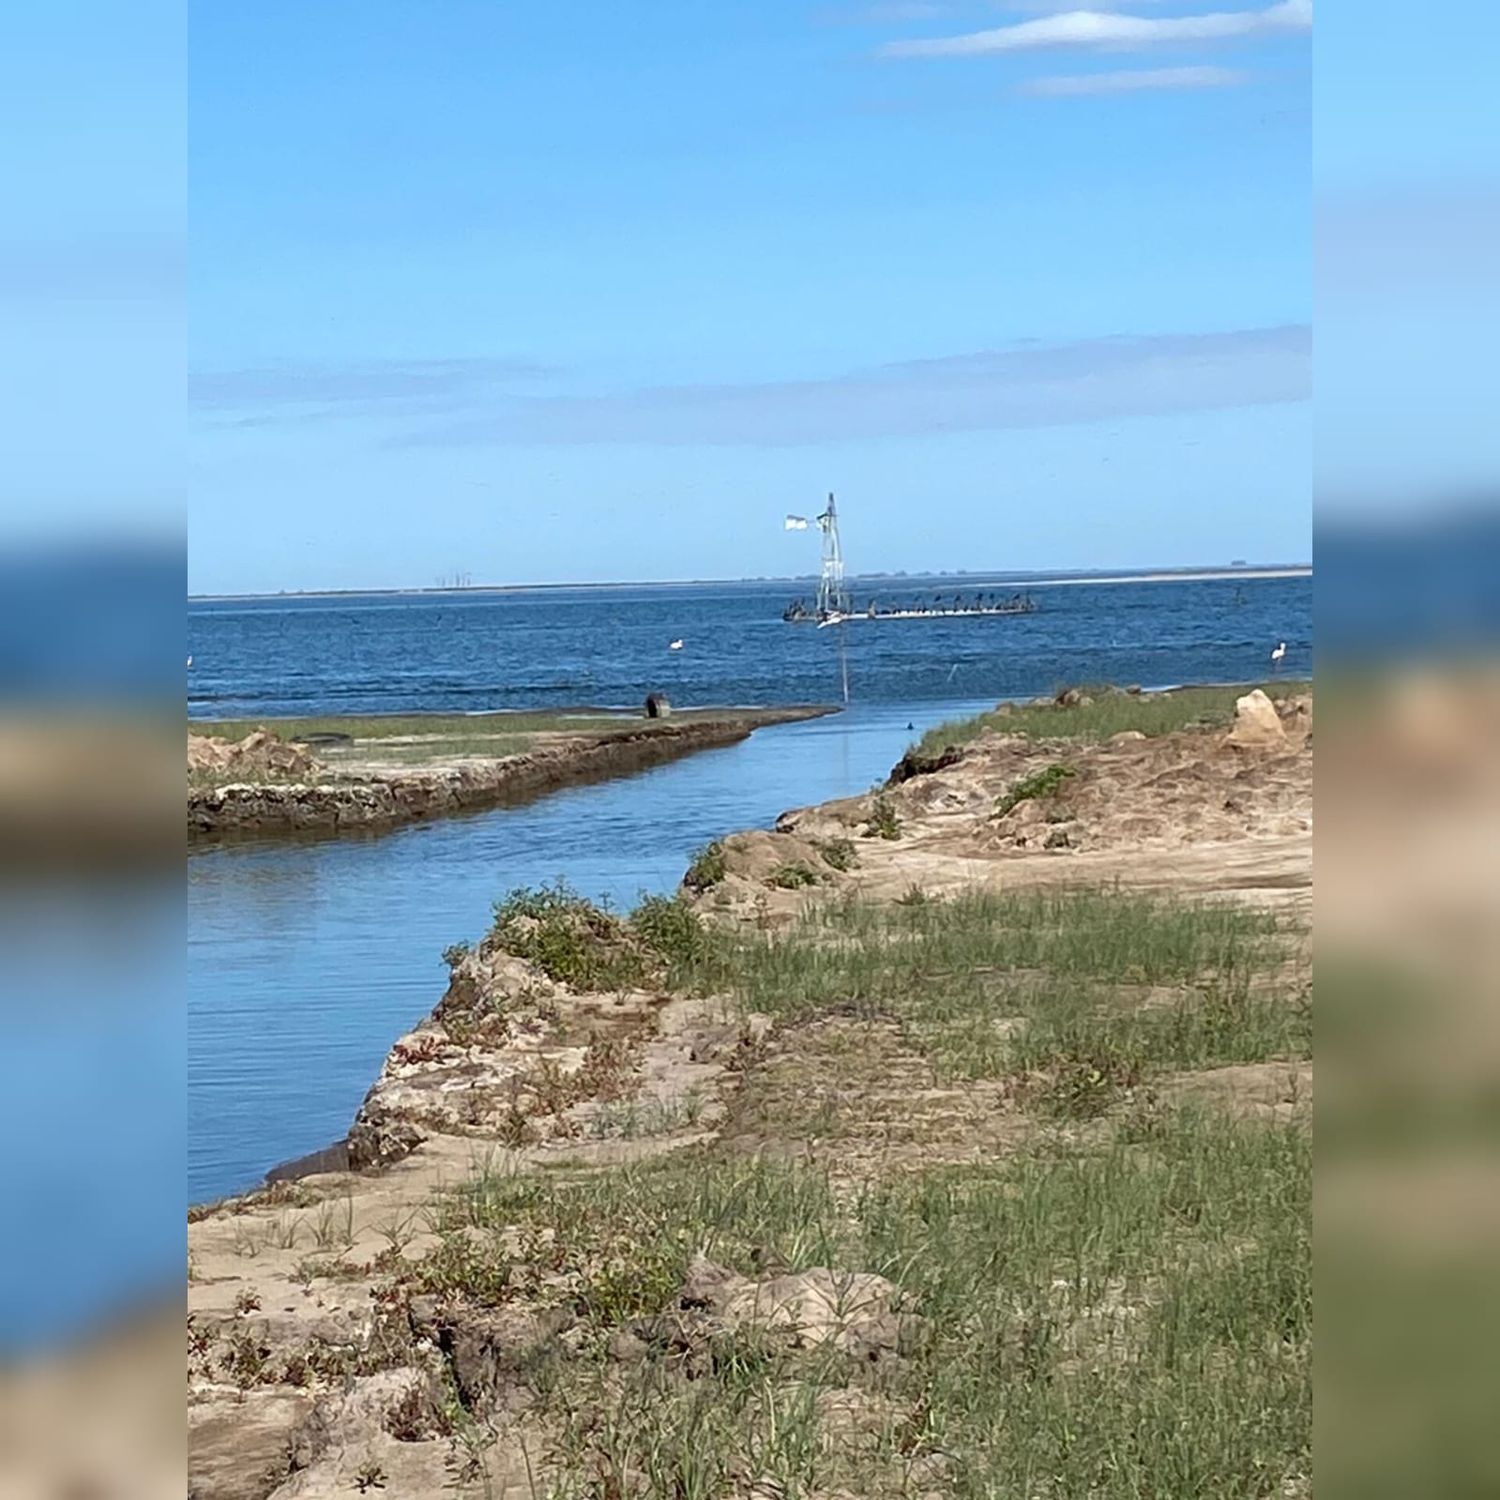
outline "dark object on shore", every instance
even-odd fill
[[[350,1170],[350,1160],[347,1138],[313,1153],[279,1164],[266,1173],[264,1183],[270,1184],[282,1181],[294,1181],[306,1176],[321,1173],[344,1172]]]
[[[661,719],[669,717],[671,713],[671,703],[663,694],[652,693],[645,699],[644,710],[647,719]]]
[[[328,731],[326,732],[313,732],[289,737],[293,743],[315,746],[323,746],[351,744],[354,736],[345,732]]]
[[[911,750],[907,752],[891,771],[887,785],[899,785],[915,777],[935,773],[958,763],[963,757],[963,751],[959,746],[948,745],[938,755],[923,755]]]

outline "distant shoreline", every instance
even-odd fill
[[[274,593],[188,594],[188,603],[226,603],[300,599],[433,597],[566,591],[598,591],[627,588],[663,590],[719,586],[788,585],[805,584],[816,580],[816,573],[782,577],[648,581],[564,582],[387,588],[290,590]],[[971,571],[963,573],[850,574],[850,584],[870,584],[899,588],[909,583],[924,584],[936,579],[962,584],[966,580],[1014,582],[1029,587],[1229,580],[1268,580],[1313,576],[1312,564],[1269,564],[1259,565],[1165,569],[1132,572],[1010,573]]]

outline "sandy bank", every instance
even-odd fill
[[[1261,716],[1150,736],[1126,729],[1097,744],[1006,731],[1006,725],[1039,710],[1001,707],[986,734],[926,759],[909,755],[879,792],[784,813],[773,831],[738,834],[723,842],[723,878],[693,895],[703,911],[742,919],[785,920],[832,888],[884,903],[919,895],[938,898],[971,888],[1011,889],[1024,885],[1092,885],[1242,900],[1308,915],[1312,888],[1312,694],[1290,690],[1274,704],[1259,698]],[[844,841],[854,853],[847,871],[824,869],[816,852]],[[789,866],[810,865],[817,883],[788,888],[775,880]],[[1138,699],[1144,714],[1174,695],[1146,695]],[[1056,709],[1059,734],[1066,733],[1068,709]],[[1221,690],[1229,706],[1240,690]]]

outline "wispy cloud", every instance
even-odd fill
[[[1233,87],[1247,82],[1250,76],[1247,72],[1215,66],[1191,66],[1175,68],[1128,70],[1076,75],[1057,75],[1034,78],[1020,85],[1019,92],[1041,97],[1084,97],[1135,92],[1210,89]]]
[[[419,360],[378,360],[345,364],[282,362],[247,369],[194,372],[189,381],[193,405],[231,421],[261,423],[273,412],[284,418],[313,418],[451,411],[464,409],[486,396],[557,373],[551,367],[525,358],[450,358]]]
[[[968,15],[974,18],[976,11],[1004,11],[1034,15],[1050,15],[1078,8],[1078,0],[865,0],[867,2],[825,6],[814,13],[814,20],[823,25],[888,26],[893,24],[931,22]],[[1161,5],[1168,0],[1093,0],[1092,9],[1107,11]]]
[[[395,440],[400,445],[582,445],[595,444],[792,446],[978,431],[1046,427],[1128,417],[1299,401],[1309,395],[1310,329],[1299,325],[1196,335],[1120,336],[1060,344],[1036,344],[893,364],[832,379],[648,388],[607,394],[508,396],[461,420],[430,423]]]
[[[1101,51],[1135,51],[1168,44],[1217,42],[1306,30],[1312,26],[1312,0],[1280,0],[1266,8],[1170,17],[1144,17],[1099,10],[1072,10],[1006,26],[945,37],[892,41],[880,49],[882,55],[897,58],[977,56],[1049,49],[1075,49]]]

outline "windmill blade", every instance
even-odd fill
[[[800,531],[808,529],[810,524],[806,518],[792,515],[787,515],[785,521],[785,531]]]

